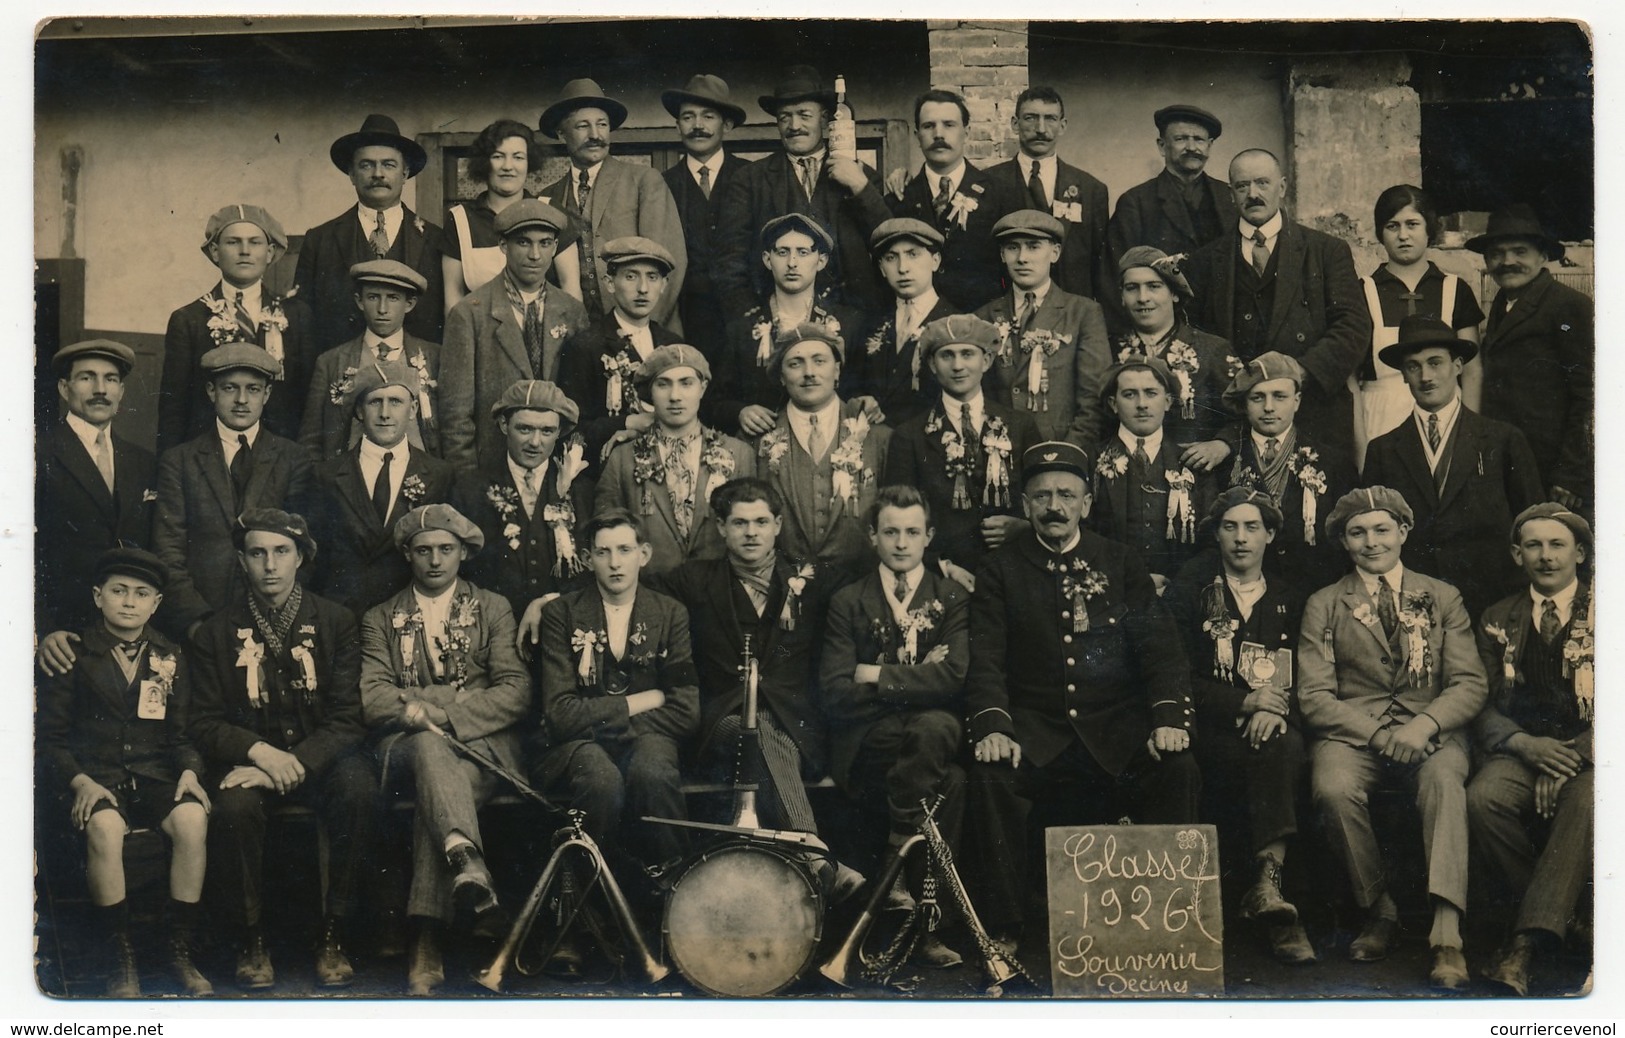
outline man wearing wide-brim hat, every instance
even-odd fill
[[[1485,256],[1485,266],[1500,288],[1491,304],[1480,355],[1484,373],[1482,403],[1485,415],[1510,423],[1525,431],[1539,467],[1541,484],[1550,498],[1573,509],[1594,507],[1594,311],[1592,298],[1554,278],[1544,265],[1563,258],[1564,246],[1545,232],[1532,206],[1517,203],[1491,215],[1485,233],[1467,241],[1467,247]]]
[[[1379,359],[1400,372],[1414,401],[1412,414],[1396,428],[1370,442],[1363,482],[1393,487],[1411,503],[1416,519],[1404,550],[1405,562],[1455,584],[1473,616],[1517,587],[1523,578],[1506,553],[1505,536],[1514,515],[1542,499],[1537,463],[1522,429],[1474,412],[1461,400],[1459,381],[1462,366],[1478,352],[1476,344],[1460,338],[1442,320],[1425,314],[1403,318],[1397,342],[1381,350]]]
[[[601,250],[611,240],[627,236],[641,236],[659,242],[675,259],[665,296],[652,313],[655,320],[667,323],[673,315],[688,265],[686,239],[675,201],[663,178],[650,167],[622,162],[610,156],[611,135],[625,120],[628,112],[622,103],[607,96],[594,80],[582,78],[565,83],[558,99],[543,112],[538,125],[542,133],[563,143],[571,163],[565,175],[543,189],[541,197],[553,206],[570,214],[580,234],[583,300],[590,315],[607,312],[612,304],[602,282],[608,271]]]
[[[402,134],[393,118],[374,113],[365,118],[359,130],[336,138],[329,151],[333,165],[348,176],[356,192],[357,205],[336,217],[307,231],[299,255],[295,278],[299,298],[311,309],[313,345],[316,350],[327,350],[360,335],[366,326],[354,301],[354,288],[349,272],[354,264],[373,259],[394,259],[423,275],[427,284],[406,324],[408,333],[432,342],[441,342],[444,315],[441,229],[404,205],[401,197],[407,180],[417,175],[428,162],[424,148]]]
[[[1114,269],[1129,248],[1148,245],[1170,255],[1187,254],[1216,239],[1237,222],[1238,212],[1227,183],[1205,172],[1211,151],[1223,128],[1218,116],[1194,105],[1181,103],[1159,108],[1152,116],[1157,129],[1156,146],[1165,167],[1154,177],[1124,192],[1118,199],[1106,233]]]
[[[685,158],[662,174],[675,200],[684,233],[689,265],[677,303],[685,340],[706,352],[713,361],[721,355],[726,315],[714,279],[715,253],[714,238],[726,185],[748,164],[723,147],[728,132],[748,121],[745,110],[732,100],[728,84],[713,74],[695,74],[683,88],[661,92],[662,106],[673,116]]]
[[[766,272],[756,260],[757,234],[773,218],[794,211],[812,215],[830,232],[835,244],[829,262],[816,281],[818,293],[837,303],[869,310],[884,303],[886,294],[869,257],[868,237],[890,214],[877,172],[860,162],[829,155],[825,138],[835,103],[834,92],[815,68],[799,64],[785,68],[772,93],[758,98],[762,108],[777,124],[783,149],[744,168],[722,196],[716,234],[716,267],[713,271],[726,315],[743,313],[771,288]]]

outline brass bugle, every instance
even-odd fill
[[[895,847],[879,880],[873,884],[873,891],[843,942],[825,963],[819,967],[819,973],[829,980],[843,987],[851,988],[850,977],[854,958],[861,958],[860,947],[870,927],[879,913],[880,906],[900,874],[909,853],[926,840],[924,835],[915,832]]]
[[[950,897],[962,914],[964,922],[983,956],[990,983],[986,989],[987,994],[995,996],[1002,994],[1004,984],[1017,976],[1027,977],[1021,967],[1009,959],[992,939],[981,922],[958,873],[951,851],[934,819],[934,805],[922,800],[923,815],[921,826],[921,837],[927,841],[930,854],[935,860],[940,881],[948,885]]]

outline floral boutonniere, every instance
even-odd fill
[[[601,356],[601,361],[606,377],[605,407],[608,414],[614,416],[639,410],[639,402],[634,383],[634,376],[640,364],[628,336],[622,335],[622,347],[619,351]]]
[[[414,227],[420,235],[426,233],[426,225],[424,219],[420,216],[414,218]]]
[[[255,640],[253,628],[240,628],[235,631],[240,647],[235,665],[245,670],[246,689],[250,705],[257,708],[265,704],[265,697],[262,685],[263,680],[262,665],[265,655],[265,647],[263,643]]]
[[[1169,487],[1169,499],[1167,507],[1167,522],[1165,539],[1182,543],[1194,543],[1196,522],[1194,516],[1193,493],[1196,480],[1190,468],[1183,467],[1176,470],[1165,470],[1164,475]]]
[[[826,330],[833,335],[840,335],[842,327],[838,319],[833,315],[819,307],[815,307],[811,316],[812,320],[823,325]]]
[[[559,322],[547,330],[550,337],[557,340],[561,340],[569,336],[572,330],[571,326],[565,322]]]
[[[299,289],[297,285],[283,295],[270,297],[263,309],[259,326],[264,338],[264,347],[271,356],[281,364],[285,359],[283,337],[289,326],[289,321],[286,311],[286,301],[294,297]],[[280,371],[276,377],[277,382],[283,380],[285,374]]]
[[[581,683],[587,685],[596,684],[599,667],[599,660],[607,642],[607,635],[604,631],[576,628],[572,634],[571,647],[578,655],[578,677]]]
[[[883,350],[886,340],[893,336],[893,323],[892,319],[886,319],[868,338],[865,343],[866,356],[875,356]]]
[[[665,461],[658,445],[655,430],[652,426],[633,442],[633,477],[640,489],[640,509],[642,515],[651,515],[655,513],[654,487],[666,483]]]
[[[1318,498],[1327,492],[1327,478],[1325,472],[1317,467],[1318,453],[1309,447],[1303,447],[1293,453],[1288,462],[1289,469],[1297,477],[1302,489],[1303,537],[1305,545],[1316,545],[1317,507]]]
[[[1588,588],[1581,587],[1574,600],[1568,636],[1563,647],[1563,675],[1572,679],[1580,719],[1588,724],[1594,723],[1594,637],[1591,616],[1591,599]]]
[[[939,403],[933,407],[928,416],[924,429],[925,436],[938,436],[944,453],[946,477],[953,483],[951,509],[966,510],[974,506],[968,490],[969,481],[973,475],[973,462],[959,434],[949,425]]]
[[[1407,649],[1407,669],[1412,685],[1420,686],[1430,681],[1433,666],[1432,651],[1427,638],[1433,622],[1433,600],[1428,592],[1409,592],[1401,595],[1401,603],[1398,615],[1399,628],[1404,633]]]
[[[290,684],[302,693],[302,697],[307,705],[313,702],[317,686],[317,678],[313,639],[308,637],[290,648],[290,655],[300,668],[300,676]]]
[[[1375,627],[1377,620],[1373,608],[1369,603],[1363,603],[1353,609],[1351,614],[1353,619],[1368,628]]]
[[[803,564],[787,579],[787,593],[779,619],[779,625],[782,630],[790,631],[794,630],[801,610],[801,600],[807,584],[815,575],[815,568],[809,564]]]
[[[1077,185],[1069,185],[1063,193],[1062,198],[1067,201],[1071,201],[1076,200],[1079,196],[1079,191]]]
[[[1485,635],[1497,642],[1501,648],[1502,675],[1506,683],[1511,684],[1516,682],[1517,678],[1516,664],[1518,647],[1514,639],[1510,637],[1506,629],[1496,624],[1491,623],[1484,626]]]
[[[1233,355],[1226,355],[1225,360],[1227,372],[1226,371],[1227,379],[1232,380],[1245,369],[1246,364],[1237,357]]]
[[[736,459],[728,447],[720,430],[707,428],[703,431],[700,465],[708,473],[702,491],[703,497],[707,502],[716,489],[733,478],[737,468]]]
[[[520,504],[518,491],[514,488],[491,482],[486,489],[486,498],[504,523],[502,534],[510,549],[515,551],[519,549],[523,530],[516,521]]]
[[[1018,346],[1020,350],[1028,354],[1026,386],[1028,411],[1047,411],[1050,382],[1045,360],[1071,341],[1071,336],[1049,330],[1040,329],[1029,331],[1022,335]]]
[[[757,343],[755,358],[756,364],[762,367],[766,366],[773,350],[774,330],[772,321],[764,318],[757,321],[752,328],[752,337]]]
[[[426,488],[420,476],[416,474],[410,474],[403,480],[400,490],[400,494],[412,507],[416,507],[427,493]]]
[[[1202,603],[1206,617],[1201,628],[1214,642],[1213,675],[1221,680],[1233,681],[1235,672],[1234,644],[1233,639],[1239,625],[1237,620],[1229,615],[1226,603],[1224,578],[1216,575],[1212,583],[1202,590]]]
[[[587,467],[585,459],[585,441],[580,433],[572,433],[557,456],[558,472],[556,485],[558,494],[561,498],[568,498],[573,483]]]
[[[431,391],[438,387],[438,381],[431,377],[425,358],[420,352],[407,357],[408,364],[417,372],[420,385],[418,395],[420,417],[426,423],[432,423],[434,419],[431,395]]]
[[[1177,380],[1182,419],[1191,420],[1195,418],[1195,376],[1201,367],[1195,349],[1176,339],[1167,346],[1163,358]]]
[[[762,436],[758,443],[758,453],[766,462],[771,474],[777,475],[784,457],[788,454],[790,443],[790,434],[787,426],[781,425],[770,430]]]
[[[391,615],[391,626],[397,636],[404,670],[412,669],[416,661],[417,636],[423,630],[423,620],[421,612],[414,610],[411,614],[397,608]]]
[[[1010,470],[1013,451],[1013,441],[1007,425],[1000,416],[988,415],[984,421],[981,439],[986,465],[982,504],[995,507],[1008,507],[1011,503]]]
[[[932,630],[943,615],[944,608],[940,600],[934,599],[905,613],[899,624],[899,628],[903,640],[899,652],[899,663],[906,665],[914,665],[918,660],[918,646],[920,636]]]
[[[237,341],[242,341],[240,328],[232,310],[231,304],[224,298],[214,298],[212,294],[206,294],[199,300],[212,312],[206,324],[215,346]]]
[[[949,217],[951,221],[957,223],[961,230],[967,229],[969,216],[979,208],[979,199],[959,192],[952,197],[950,204]]]
[[[1081,557],[1058,560],[1052,559],[1046,564],[1046,569],[1061,576],[1061,593],[1068,607],[1063,613],[1063,618],[1070,611],[1073,633],[1086,633],[1089,629],[1087,600],[1103,594],[1109,585],[1109,580],[1104,574],[1094,570]]]
[[[1004,366],[1009,367],[1013,362],[1012,335],[1013,325],[1010,318],[1002,318],[993,322],[999,334],[999,345],[997,351],[997,359]]]
[[[1125,474],[1129,466],[1129,458],[1123,451],[1118,443],[1111,443],[1097,458],[1094,468],[1095,474],[1099,477],[1106,480],[1113,480]]]
[[[866,415],[862,413],[842,421],[846,436],[830,455],[832,471],[832,490],[839,510],[843,510],[849,515],[856,515],[860,488],[874,481],[874,475],[863,466],[863,450],[870,428]]]
[[[544,522],[548,524],[553,533],[555,560],[550,572],[555,576],[568,576],[581,572],[586,566],[576,546],[573,533],[576,523],[576,513],[572,503],[566,498],[555,504],[548,504],[543,507],[542,516]]]
[[[177,660],[174,653],[162,654],[154,651],[149,653],[148,665],[152,675],[152,680],[156,682],[163,696],[167,698],[173,694],[177,670]]]
[[[328,391],[329,400],[332,404],[342,406],[349,394],[353,391],[355,378],[358,373],[358,368],[350,366],[345,368],[340,379],[335,380],[329,384]]]

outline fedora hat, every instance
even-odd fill
[[[418,174],[427,165],[427,153],[416,142],[402,135],[395,120],[385,115],[369,114],[365,118],[359,131],[339,137],[330,147],[330,157],[335,166],[345,173],[349,173],[355,151],[362,147],[379,145],[393,147],[401,152],[407,163],[409,179]]]
[[[1399,325],[1397,341],[1378,351],[1378,358],[1385,364],[1397,370],[1401,369],[1405,358],[1418,350],[1434,347],[1447,349],[1464,363],[1473,359],[1478,351],[1477,344],[1461,338],[1444,321],[1430,315],[1417,314],[1405,317]]]
[[[1558,260],[1564,255],[1565,249],[1561,243],[1544,232],[1533,207],[1525,203],[1515,203],[1493,213],[1489,217],[1486,232],[1467,241],[1465,248],[1484,255],[1492,245],[1507,239],[1525,239],[1535,242],[1546,255],[1548,261]]]
[[[698,74],[691,78],[685,88],[666,90],[661,95],[662,106],[675,118],[679,115],[680,106],[686,101],[715,109],[737,127],[746,121],[746,113],[744,109],[732,102],[728,84],[716,75]]]
[[[794,65],[787,68],[784,73],[785,78],[776,85],[772,94],[759,96],[759,104],[772,118],[777,119],[779,108],[786,104],[815,99],[827,109],[834,109],[836,98],[834,90],[827,86],[816,69],[807,65]]]
[[[588,77],[569,81],[563,86],[559,99],[541,113],[538,125],[539,130],[547,137],[557,139],[557,130],[564,117],[579,109],[589,107],[602,109],[609,118],[611,130],[619,128],[626,121],[628,110],[624,104],[606,96],[596,82]]]

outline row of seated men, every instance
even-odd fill
[[[1491,612],[1474,647],[1463,593],[1402,554],[1418,519],[1404,494],[1380,485],[1333,495],[1314,451],[1292,439],[1302,366],[1278,353],[1244,364],[1225,392],[1248,429],[1232,438],[1258,467],[1238,465],[1224,487],[1202,478],[1163,444],[1182,381],[1156,356],[1127,354],[1103,376],[1120,429],[1091,452],[1032,431],[1033,417],[986,398],[984,377],[1002,362],[999,325],[961,314],[929,322],[919,336],[922,369],[936,376],[933,406],[895,431],[871,419],[871,401],[841,401],[841,336],[816,321],[775,338],[764,368],[778,377],[789,403],[752,450],[700,422],[711,364],[699,350],[673,343],[653,350],[634,375],[652,430],[615,446],[585,503],[582,410],[558,386],[537,379],[510,383],[487,415],[502,466],[473,482],[409,445],[423,384],[414,366],[367,363],[345,388],[361,440],[319,466],[309,522],[244,496],[308,460],[258,427],[277,366],[267,350],[230,342],[204,356],[218,430],[207,446],[230,449],[234,421],[246,432],[235,453],[201,468],[229,546],[191,555],[189,532],[182,566],[234,561],[202,616],[171,626],[169,638],[146,626],[183,585],[163,558],[98,553],[79,588],[93,588],[91,620],[77,637],[42,623],[42,667],[65,673],[41,723],[59,786],[89,834],[93,898],[106,912],[116,991],[130,993],[133,975],[114,865],[125,812],[186,831],[198,855],[176,857],[176,966],[188,990],[205,990],[186,936],[205,870],[200,817],[187,799],[211,804],[209,870],[226,891],[223,919],[241,930],[238,982],[272,983],[258,901],[265,804],[273,796],[309,796],[334,834],[337,863],[317,965],[324,984],[353,976],[339,944],[370,831],[371,788],[416,776],[413,887],[407,911],[418,920],[408,982],[419,993],[440,984],[439,929],[461,905],[475,927],[498,928],[475,812],[495,781],[452,753],[436,727],[485,751],[587,808],[588,820],[621,860],[667,867],[687,851],[680,829],[618,826],[619,815],[681,817],[680,761],[731,760],[741,698],[737,662],[745,633],[764,646],[762,753],[771,779],[767,814],[784,828],[818,831],[800,781],[827,768],[857,798],[887,804],[893,838],[909,833],[922,797],[965,774],[972,896],[1000,941],[1014,943],[1032,887],[1023,854],[1025,809],[1081,782],[1101,820],[1192,821],[1204,786],[1245,778],[1259,882],[1242,897],[1243,913],[1267,921],[1274,952],[1292,962],[1316,954],[1280,891],[1280,870],[1295,829],[1292,788],[1300,738],[1307,736],[1316,806],[1327,819],[1368,920],[1349,951],[1356,960],[1387,954],[1396,920],[1365,806],[1366,789],[1387,777],[1417,782],[1430,859],[1434,985],[1466,984],[1459,914],[1466,908],[1467,753],[1471,725],[1505,766],[1481,768],[1482,837],[1515,883],[1536,867],[1563,874],[1526,900],[1518,930],[1492,974],[1512,990],[1526,990],[1530,961],[1565,933],[1589,862],[1590,597],[1577,581],[1590,526],[1560,503],[1505,514],[1502,548],[1523,586]],[[128,494],[101,450],[134,355],[121,344],[95,339],[57,355],[67,432],[84,457],[43,478],[99,490],[122,514]],[[1426,436],[1432,400],[1454,401],[1468,344],[1433,317],[1404,324],[1383,359],[1405,374],[1419,416],[1399,434]],[[86,667],[123,654],[122,694],[98,702],[110,725],[160,730],[174,757],[160,776],[120,758],[111,728],[73,745],[74,698]],[[1488,484],[1514,472],[1515,429],[1444,474]],[[1558,814],[1556,835],[1538,860],[1525,824]],[[862,879],[830,860],[818,870],[834,898]],[[1177,274],[1155,257],[1124,270],[1165,287]],[[171,698],[186,660],[194,704]],[[920,953],[943,965],[958,957],[930,942]]]

